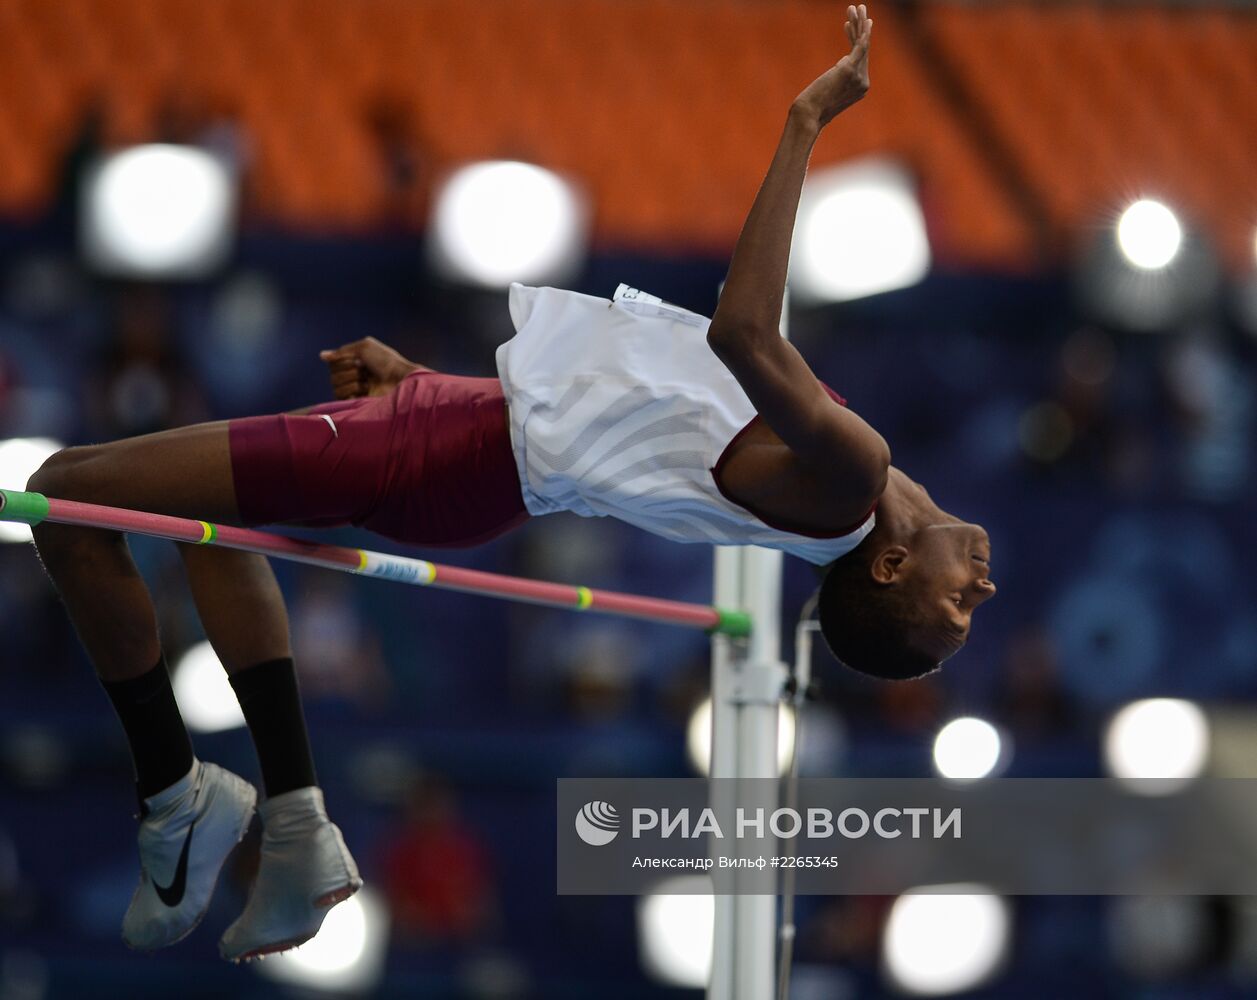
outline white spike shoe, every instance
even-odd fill
[[[185,778],[145,800],[138,838],[141,863],[140,880],[123,921],[123,941],[133,949],[150,951],[175,943],[190,933],[199,923],[207,910],[222,866],[249,827],[258,795],[251,783],[214,764],[195,761]]]
[[[293,948],[314,937],[331,907],[354,894],[363,885],[356,864],[346,847],[341,832],[327,817],[322,790],[309,786],[266,799],[259,808],[263,829],[259,870],[243,914],[222,934],[219,953],[228,961],[241,962]]]

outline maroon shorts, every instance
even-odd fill
[[[243,525],[283,523],[322,527],[355,524],[397,540],[429,546],[472,546],[502,534],[528,519],[507,426],[504,395],[498,378],[470,378],[419,370],[405,377],[390,395],[324,403],[301,415],[281,414],[229,420],[230,451],[238,507]]]

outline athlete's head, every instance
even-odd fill
[[[989,576],[990,543],[986,531],[975,525],[957,523],[925,526],[904,543],[890,543],[871,534],[855,550],[833,563],[820,588],[818,611],[823,636],[836,657],[855,670],[884,679],[912,679],[935,670],[967,642],[973,610],[996,593]]]

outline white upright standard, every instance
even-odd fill
[[[736,641],[717,635],[713,642],[712,806],[727,837],[716,850],[729,855],[735,809],[765,809],[765,818],[777,806],[778,714],[787,674],[781,655],[780,616],[782,553],[757,547],[717,547],[715,558],[715,594],[717,603],[747,611],[753,616],[751,638]],[[737,893],[739,878],[764,878],[757,870],[732,869],[734,895],[716,895],[712,970],[707,1000],[772,1000],[776,985],[775,967],[777,895]],[[750,784],[726,779],[767,779]],[[759,840],[755,853],[772,847]]]

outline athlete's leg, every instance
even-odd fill
[[[131,749],[144,816],[139,829],[141,877],[122,924],[125,943],[147,951],[173,943],[192,931],[207,909],[222,863],[248,827],[257,797],[253,786],[228,771],[197,761],[171,690],[150,595],[133,562],[124,536],[117,532],[46,523],[33,529],[37,549],[124,727]],[[236,516],[229,466],[223,465],[224,429],[210,424],[110,444],[62,450],[47,461],[28,482],[28,487],[53,497],[164,512],[228,519]]]
[[[215,797],[198,795],[203,783],[169,686],[151,599],[121,533],[46,523],[35,528],[36,545],[129,735],[142,797],[156,814],[141,827],[141,850],[146,869],[162,866],[161,854],[177,854],[182,834],[193,820],[203,830],[211,818],[193,814],[187,801]],[[231,675],[257,748],[268,791],[300,812],[299,860],[288,881],[307,875],[320,894],[331,881],[337,888],[357,882],[357,874],[335,828],[327,821],[315,780],[292,664],[286,609],[267,560],[258,554],[181,545],[190,584],[208,638]],[[215,422],[57,453],[30,479],[29,488],[56,497],[225,522],[238,520],[227,422]],[[202,867],[204,876],[191,903],[169,913],[144,875],[123,927],[127,942],[146,949],[169,943],[191,930],[206,905],[225,850]],[[312,916],[273,921],[264,900],[247,943],[251,951],[304,931]],[[168,804],[174,817],[149,830]],[[222,847],[239,831],[223,823]],[[236,813],[244,806],[244,791],[234,785]],[[221,785],[231,777],[215,769],[209,776]]]
[[[221,420],[103,444],[65,449],[51,457],[30,480],[29,488],[54,497],[209,520],[235,522],[238,518],[229,451],[227,422]],[[155,614],[149,593],[131,558],[124,535],[105,530],[44,523],[33,530],[39,554],[99,675],[108,682],[132,678],[150,668],[161,653]],[[286,615],[281,595],[264,556],[227,550],[196,551],[200,546],[181,546],[194,596],[208,635],[229,671],[290,654]]]
[[[242,695],[270,794],[316,784],[292,668],[287,611],[268,559],[259,554],[180,543],[193,597],[208,639]],[[237,511],[226,422],[204,424],[58,453],[31,480],[32,488],[56,497],[220,521],[236,521]],[[115,683],[150,672],[160,655],[154,610],[146,588],[133,563],[123,534],[103,530],[46,524],[35,528],[38,548],[95,665],[112,694]],[[156,792],[187,771],[172,774],[187,757],[168,746],[150,755],[136,747],[143,796]],[[160,772],[150,780],[149,757]]]

